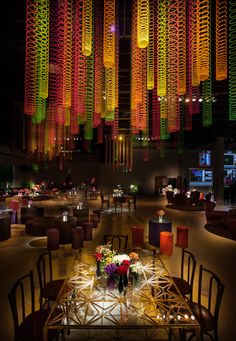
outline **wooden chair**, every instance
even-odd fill
[[[137,199],[136,195],[132,195],[128,197],[127,200],[127,205],[130,212],[131,206],[132,205],[134,210],[135,210],[137,209],[136,204]]]
[[[34,284],[33,271],[30,271],[28,274],[23,276],[16,281],[8,295],[11,310],[13,318],[14,328],[14,341],[24,341],[28,340],[33,341],[43,341],[43,327],[46,321],[49,314],[50,310],[46,309],[42,310],[35,310],[35,299]],[[57,334],[57,332],[51,330],[49,333],[49,340],[53,340]]]
[[[51,253],[52,252],[48,251],[40,255],[40,256],[37,261],[37,268],[39,281],[40,291],[40,308],[42,308],[43,304],[43,300],[45,300],[44,304],[51,301],[55,301],[64,282],[64,279],[53,280],[52,263],[52,258]]]
[[[200,332],[201,336],[201,340],[203,340],[203,335],[207,335],[211,340],[218,341],[218,320],[220,307],[224,291],[224,285],[216,274],[200,265],[198,287],[198,298],[197,302],[190,301],[190,307],[193,314],[199,323],[201,328]],[[193,330],[183,330],[183,334],[187,335],[190,331],[191,334],[188,340],[191,340],[195,334]]]
[[[108,211],[110,207],[110,202],[109,198],[105,198],[104,195],[104,193],[102,192],[100,193],[101,201],[101,208],[102,210],[105,203],[107,206]]]
[[[115,208],[115,212],[116,212],[118,207],[120,207],[122,213],[122,207],[125,202],[126,202],[126,198],[124,197],[113,197],[113,200]]]
[[[173,280],[178,289],[183,296],[189,296],[190,300],[192,300],[193,285],[194,281],[196,266],[196,260],[194,255],[190,252],[183,248],[182,250],[181,263],[181,270],[180,277],[172,277]],[[177,291],[174,285],[173,285],[170,290],[170,291],[175,292]]]
[[[115,249],[120,251],[123,250],[127,249],[128,241],[128,235],[114,234],[110,234],[108,235],[104,235],[104,242],[105,244],[110,243],[111,245],[111,250]]]

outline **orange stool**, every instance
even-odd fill
[[[160,232],[160,253],[170,256],[172,255],[173,251],[173,233],[171,232],[162,231],[164,232]]]
[[[189,228],[186,226],[177,226],[177,233],[176,246],[184,248],[187,248],[188,246],[188,232]]]
[[[133,247],[142,247],[144,242],[144,228],[140,226],[133,226],[132,229],[132,243]]]

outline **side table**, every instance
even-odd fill
[[[166,231],[168,232],[172,232],[172,222],[168,220],[163,219],[163,222],[159,222],[159,219],[157,218],[151,218],[149,221],[149,244],[158,247],[160,247],[160,232]]]

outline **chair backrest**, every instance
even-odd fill
[[[216,274],[200,265],[199,273],[198,294],[198,303],[206,307],[211,313],[213,315],[214,321],[217,324],[221,302],[224,291],[224,285]],[[204,301],[203,303],[204,296],[206,301],[207,302]]]
[[[215,202],[209,200],[205,200],[203,204],[204,210],[207,211],[214,211],[216,204]]]
[[[236,218],[236,209],[229,209],[228,213],[228,217],[231,218]]]
[[[45,287],[46,283],[51,282],[53,279],[52,264],[52,260],[51,253],[52,252],[48,251],[39,256],[39,257],[36,264],[37,268],[38,276],[39,280],[40,290],[42,293],[42,289]]]
[[[102,192],[100,194],[101,200],[103,203],[104,199],[104,193]]]
[[[115,234],[111,234],[107,235],[104,235],[104,244],[111,243],[111,250],[115,249],[118,250],[123,250],[127,249],[128,241],[128,235]]]
[[[190,295],[190,301],[192,298],[192,293],[194,280],[196,267],[196,259],[194,255],[190,252],[183,248],[182,250],[181,265],[181,278],[186,280],[192,289]]]
[[[33,271],[30,271],[29,273],[23,276],[16,281],[11,290],[8,294],[8,297],[13,318],[14,327],[15,335],[15,341],[19,341],[19,327],[21,323],[25,318],[28,315],[35,311],[35,301],[34,284]],[[27,309],[29,306],[31,310],[27,311]],[[29,298],[30,295],[30,300]],[[27,301],[27,306],[26,304]]]
[[[200,197],[200,192],[198,191],[193,191],[191,192],[192,202],[195,204],[199,201]]]
[[[166,191],[166,196],[168,203],[174,203],[174,192],[172,191]]]

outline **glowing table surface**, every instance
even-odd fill
[[[96,277],[96,263],[94,255],[94,251],[84,253],[84,250],[78,252],[74,262],[73,268],[74,276],[66,280],[62,289],[53,307],[44,327],[44,341],[48,341],[48,329],[65,329],[65,330],[78,329],[81,339],[102,340],[142,340],[146,339],[155,340],[164,340],[168,339],[168,332],[181,328],[196,329],[196,335],[195,340],[199,339],[200,326],[192,314],[186,301],[179,292],[175,293],[170,290],[174,283],[159,255],[155,254],[148,250],[135,250],[139,255],[141,263],[141,267],[137,283],[129,283],[121,294],[116,287],[112,289],[107,285],[107,280],[106,276]]]

